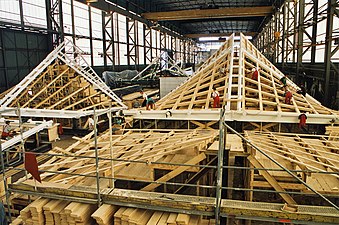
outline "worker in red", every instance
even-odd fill
[[[305,113],[301,113],[303,114],[300,114],[298,118],[299,120],[299,128],[301,129],[305,128],[306,124],[307,116]]]
[[[256,81],[258,81],[258,77],[259,73],[257,69],[255,68],[253,68],[252,71],[253,72],[252,75],[252,79]]]
[[[291,104],[292,92],[287,89],[286,90],[284,95],[285,97],[285,103],[287,104]]]
[[[217,92],[216,88],[213,87],[212,90],[213,90],[212,94],[213,102],[213,108],[219,108],[220,106],[220,95],[218,91]]]

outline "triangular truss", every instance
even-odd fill
[[[279,80],[284,76],[269,60],[265,58],[245,36],[241,34],[240,41],[235,41],[233,34],[215,54],[214,54],[202,65],[190,79],[156,103],[156,110],[151,112],[147,111],[130,111],[129,113],[134,115],[138,118],[167,118],[162,115],[161,111],[171,111],[172,118],[210,120],[217,120],[220,118],[219,113],[219,109],[212,109],[213,101],[212,97],[213,87],[220,93],[220,102],[225,109],[225,120],[231,120],[261,122],[297,122],[300,114],[304,112],[309,114],[309,118],[308,122],[315,123],[328,123],[333,120],[337,120],[337,112],[323,106],[316,100],[308,95],[304,96],[296,92],[301,89],[287,78],[287,85],[289,90],[294,94],[290,104],[285,104],[284,89]],[[252,79],[252,68],[258,68],[258,80]]]
[[[122,102],[114,93],[101,79],[87,63],[81,54],[81,50],[70,41],[66,40],[58,46],[29,74],[17,85],[4,95],[0,102],[1,108],[9,108],[20,107],[23,116],[38,117],[69,118],[79,117],[93,114],[95,108],[98,112],[109,109],[111,104],[112,111],[127,108]]]

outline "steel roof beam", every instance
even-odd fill
[[[143,18],[154,21],[160,21],[183,20],[203,19],[220,18],[225,18],[244,17],[267,16],[273,13],[273,6],[261,6],[259,7],[233,7],[214,9],[205,9],[183,10],[177,11],[157,12],[143,13],[142,16]]]
[[[218,37],[229,36],[234,33],[237,35],[240,35],[240,32],[228,32],[226,33],[202,33],[198,34],[200,33],[194,34],[196,33],[190,34],[185,34],[186,37],[191,38],[209,37]],[[253,36],[259,34],[256,32],[241,32],[246,36]]]

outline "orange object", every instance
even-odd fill
[[[303,114],[300,114],[298,118],[299,118],[300,122],[299,120],[299,128],[304,128],[306,126],[306,122],[307,118],[306,114],[302,113]]]
[[[58,134],[61,135],[63,134],[63,130],[62,123],[60,123],[58,129]]]
[[[213,108],[219,108],[220,106],[220,98],[218,95],[215,97],[214,97],[213,101],[214,99],[213,104]]]
[[[258,79],[258,70],[255,70],[252,75],[252,79],[257,81]]]
[[[26,152],[25,155],[25,169],[32,175],[34,179],[41,183],[40,173],[39,173],[37,160],[36,159],[36,155],[34,153],[30,152]]]
[[[286,91],[285,94],[285,103],[287,104],[291,104],[292,93],[290,91]]]

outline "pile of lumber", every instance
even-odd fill
[[[20,212],[20,216],[24,224],[45,225],[76,225],[94,224],[94,220],[92,219],[91,214],[95,211],[97,207],[96,205],[65,201],[61,200],[52,200],[41,198],[33,202],[25,208]]]
[[[104,224],[111,224],[113,219],[115,225],[204,225],[215,224],[214,220],[204,220],[201,216],[167,212],[157,211],[145,209],[120,207],[119,209],[113,206],[103,205],[92,215],[96,220],[99,225]],[[101,223],[106,221],[112,221],[109,223]],[[111,212],[115,212],[114,214]]]
[[[39,198],[33,202],[21,211],[19,217],[11,224],[43,225],[84,225],[89,224],[108,225],[112,224],[117,225],[206,225],[215,224],[214,220],[203,219],[202,216],[168,212],[157,211],[145,209],[124,207],[112,205],[104,204],[98,208],[97,205],[72,202],[61,200],[51,200],[43,198]]]

